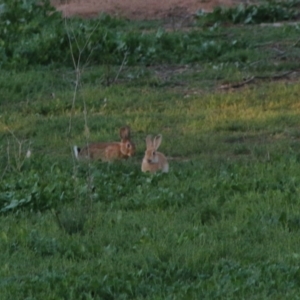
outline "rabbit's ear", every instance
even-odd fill
[[[125,126],[121,128],[120,129],[120,136],[122,140],[129,140],[130,138],[130,128],[129,126]]]
[[[153,144],[155,149],[157,150],[159,147],[162,141],[162,135],[161,134],[157,135],[154,139]]]
[[[149,134],[146,138],[146,145],[147,149],[151,148],[153,145],[152,140],[152,136],[150,135]]]

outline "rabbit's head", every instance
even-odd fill
[[[162,135],[160,134],[153,138],[149,135],[146,137],[146,146],[147,148],[145,152],[145,159],[149,164],[153,164],[158,163],[159,159],[159,157],[157,154],[157,150],[159,147],[162,141]]]
[[[121,140],[120,145],[120,150],[122,154],[122,156],[126,157],[130,157],[134,155],[135,153],[135,149],[136,149],[135,145],[131,140],[131,133],[130,128],[129,126],[125,126],[121,128],[120,129],[120,136]]]

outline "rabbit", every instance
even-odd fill
[[[90,159],[106,161],[111,161],[119,159],[127,159],[135,154],[135,144],[131,140],[130,136],[131,132],[129,126],[125,126],[120,128],[120,134],[121,142],[107,142],[93,143],[88,145],[81,149],[75,145],[74,148],[74,153],[76,158],[79,159],[85,158]]]
[[[152,138],[149,134],[146,138],[146,146],[147,148],[143,159],[141,168],[142,172],[146,172],[148,171],[152,173],[153,173],[160,170],[161,171],[167,173],[169,170],[169,165],[167,159],[163,153],[157,151],[162,141],[162,136],[163,135],[159,134],[152,141]]]

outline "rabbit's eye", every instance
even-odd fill
[[[127,148],[130,148],[131,146],[131,144],[129,143],[127,143]]]
[[[156,152],[154,150],[153,152],[153,156],[155,156]]]

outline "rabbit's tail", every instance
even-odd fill
[[[73,148],[75,157],[77,158],[75,159],[78,159],[79,151],[80,153],[80,148],[75,145]]]

